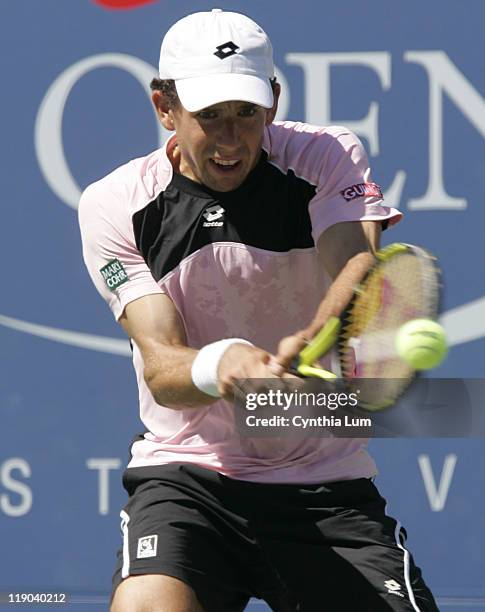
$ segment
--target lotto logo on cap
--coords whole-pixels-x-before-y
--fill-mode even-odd
[[[189,112],[195,112],[218,103],[234,100],[240,100],[269,108],[273,107],[273,92],[270,81],[274,76],[274,68],[271,42],[262,28],[248,17],[242,14],[214,9],[210,12],[202,12],[191,14],[177,22],[168,30],[162,42],[159,66],[159,78],[174,80],[181,103]]]

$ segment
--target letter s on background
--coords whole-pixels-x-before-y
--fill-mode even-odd
[[[19,504],[13,504],[10,499],[10,496],[5,493],[0,494],[0,509],[7,515],[13,517],[19,517],[28,513],[32,506],[32,491],[26,484],[17,480],[12,477],[12,471],[17,470],[21,472],[22,476],[29,478],[31,475],[31,469],[29,464],[24,458],[10,458],[1,464],[0,469],[0,483],[9,491],[15,493],[20,496],[21,500]]]

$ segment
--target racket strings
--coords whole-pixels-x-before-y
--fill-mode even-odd
[[[339,352],[342,374],[346,379],[373,379],[364,391],[368,404],[384,406],[391,404],[407,385],[414,373],[411,367],[397,356],[395,348],[395,338],[400,327],[406,322],[415,318],[435,318],[437,310],[437,271],[432,257],[421,249],[410,247],[407,251],[396,254],[379,263],[371,270],[358,291],[343,321],[343,330],[340,337]],[[366,400],[361,396],[362,402]]]

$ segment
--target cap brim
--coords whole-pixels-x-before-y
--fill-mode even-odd
[[[197,112],[204,108],[223,102],[239,100],[252,103],[270,109],[273,105],[273,93],[269,78],[258,77],[251,75],[226,73],[175,80],[176,87],[179,98],[184,108],[190,112]]]

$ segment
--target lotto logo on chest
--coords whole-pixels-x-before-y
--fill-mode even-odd
[[[203,216],[205,218],[205,222],[203,223],[203,227],[222,227],[224,224],[224,217],[225,209],[218,205],[214,205],[209,207],[204,211]]]

